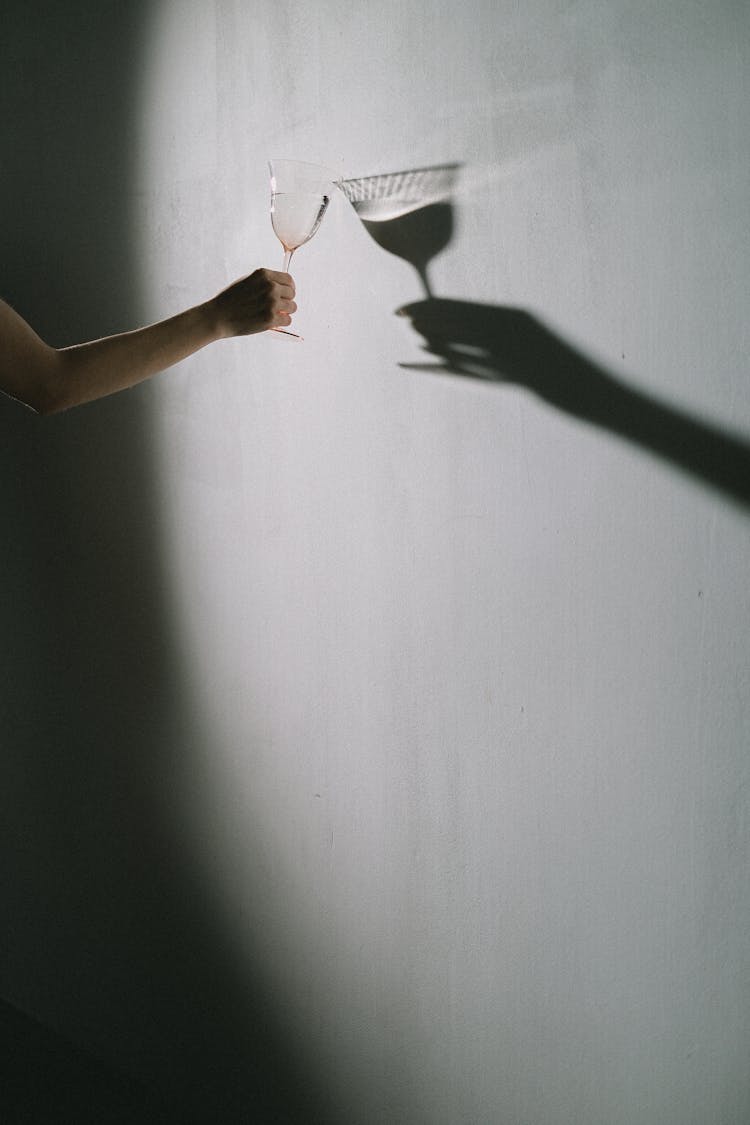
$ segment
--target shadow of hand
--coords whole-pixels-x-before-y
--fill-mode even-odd
[[[415,330],[425,338],[425,351],[443,361],[440,365],[403,364],[406,368],[439,371],[497,382],[512,382],[526,387],[563,410],[586,416],[598,407],[615,386],[615,380],[552,332],[530,313],[518,308],[487,305],[456,300],[432,298],[407,305],[398,310],[398,314],[409,318]]]
[[[402,307],[397,313],[410,319],[413,327],[425,340],[424,350],[441,361],[437,364],[401,364],[403,368],[441,372],[497,382],[511,382],[527,388],[557,408],[629,440],[721,490],[746,507],[750,505],[750,445],[742,436],[730,433],[630,387],[563,340],[531,314],[521,309],[446,299],[431,298]]]

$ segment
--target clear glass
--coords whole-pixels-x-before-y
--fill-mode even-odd
[[[303,162],[287,160],[271,160],[269,164],[271,191],[271,218],[273,229],[284,250],[283,271],[288,273],[293,253],[313,237],[319,228],[333,194],[336,183],[331,172],[326,168]],[[277,327],[276,332],[301,339],[300,335]]]

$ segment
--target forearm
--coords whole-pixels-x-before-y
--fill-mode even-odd
[[[52,414],[131,387],[176,364],[217,339],[263,332],[272,327],[287,326],[296,307],[293,280],[288,274],[261,268],[237,281],[211,299],[163,321],[144,328],[62,349],[51,348],[9,304],[0,300],[0,390],[41,414]]]
[[[54,413],[132,387],[179,362],[223,335],[213,304],[209,301],[151,326],[58,350],[49,383],[49,399],[45,413]]]

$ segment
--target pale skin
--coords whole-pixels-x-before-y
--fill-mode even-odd
[[[53,414],[131,387],[170,367],[211,343],[229,337],[256,334],[271,328],[288,326],[296,309],[294,282],[289,274],[260,268],[207,301],[150,326],[57,350],[44,342],[17,312],[0,300],[0,390],[42,415]]]

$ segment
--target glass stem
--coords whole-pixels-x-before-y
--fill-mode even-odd
[[[294,250],[286,250],[284,257],[283,268],[283,272],[289,273],[289,267]]]

